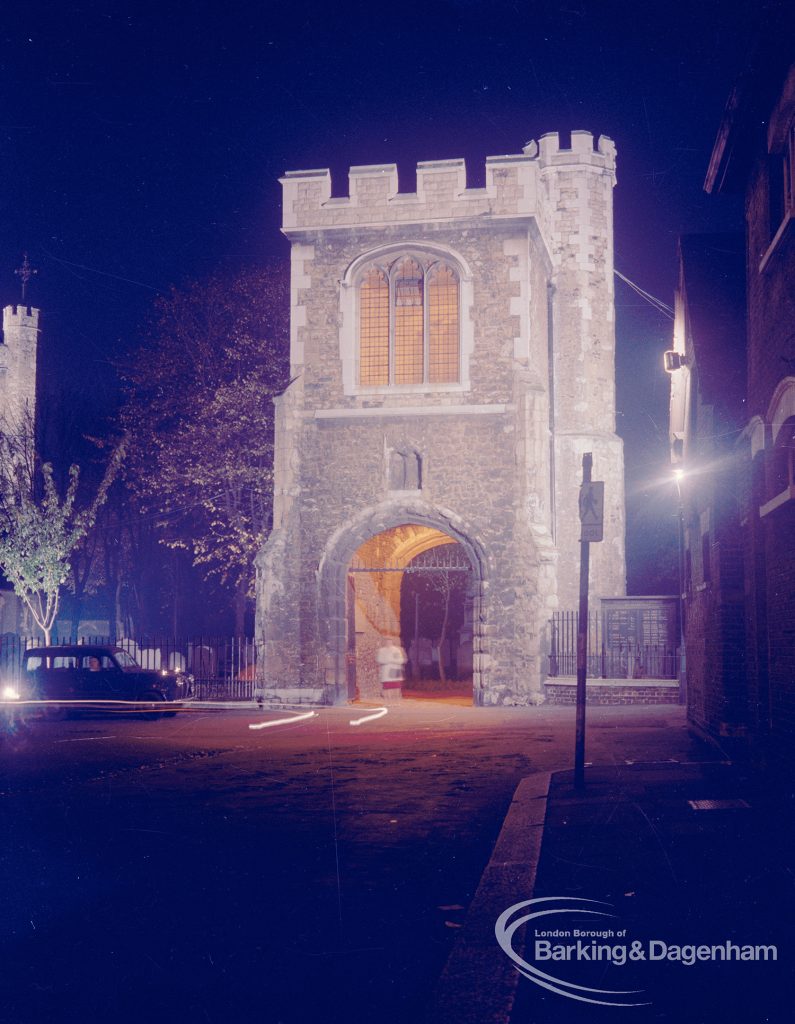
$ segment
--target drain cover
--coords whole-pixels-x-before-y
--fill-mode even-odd
[[[750,808],[749,803],[743,799],[739,798],[731,799],[716,799],[688,800],[689,806],[694,810],[698,811],[715,810],[746,809]]]

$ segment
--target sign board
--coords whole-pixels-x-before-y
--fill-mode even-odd
[[[598,542],[603,540],[604,492],[604,481],[591,481],[581,485],[579,495],[579,513],[581,525],[581,541]]]
[[[678,602],[676,597],[627,597],[623,598],[602,599],[603,624],[603,641],[608,649],[632,646],[639,648],[648,647],[666,647],[675,648],[678,644],[677,616]]]

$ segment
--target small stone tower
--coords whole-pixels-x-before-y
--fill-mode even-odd
[[[39,310],[30,306],[20,304],[7,306],[3,310],[3,331],[0,346],[0,430],[17,431],[23,426],[27,417],[31,424],[35,424],[37,356],[39,332]]]
[[[341,702],[356,696],[378,697],[375,653],[386,643],[417,647],[413,670],[422,676],[422,644],[471,678],[475,705],[539,703],[547,665],[548,623],[553,609],[577,607],[579,545],[578,498],[583,453],[594,452],[593,476],[605,481],[605,540],[591,549],[591,591],[594,596],[621,596],[625,589],[623,451],[615,426],[612,188],[615,183],[615,145],[578,130],[564,147],[555,133],[528,144],[520,154],[487,158],[485,188],[467,188],[463,159],[419,163],[415,193],[400,193],[395,165],[352,167],[347,197],[332,197],[328,170],[288,172],[283,179],[283,231],[292,244],[291,331],[291,386],[277,402],[274,525],[257,562],[257,631],[261,649],[257,695],[266,700]],[[453,643],[409,608],[404,583],[412,572],[447,579],[464,571],[466,599]]]

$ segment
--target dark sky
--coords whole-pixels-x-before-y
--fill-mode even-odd
[[[483,185],[485,156],[519,151],[524,142],[548,131],[579,128],[609,135],[617,142],[616,266],[652,293],[672,304],[676,237],[682,231],[722,230],[740,222],[738,205],[703,195],[701,184],[728,91],[742,63],[758,3],[645,3],[437,0],[424,4],[318,2],[73,2],[22,6],[2,16],[0,84],[0,300],[6,304],[19,294],[13,272],[25,248],[39,272],[30,296],[47,313],[49,357],[85,371],[87,379],[109,380],[104,364],[133,341],[136,325],[156,294],[183,277],[288,251],[280,233],[280,175],[285,169],[331,166],[336,194],[345,193],[348,165],[397,161],[403,190],[412,191],[417,160],[465,156],[470,185]],[[619,426],[627,440],[628,483],[638,488],[664,464],[667,388],[659,357],[671,330],[668,323],[621,284],[618,289]]]

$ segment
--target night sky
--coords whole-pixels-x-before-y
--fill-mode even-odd
[[[335,194],[345,194],[350,164],[397,162],[403,191],[413,191],[416,161],[465,156],[470,186],[483,185],[485,156],[519,151],[526,141],[549,131],[588,130],[614,138],[618,148],[618,186],[615,192],[616,268],[672,305],[678,233],[742,227],[740,203],[706,196],[701,188],[726,98],[743,61],[759,3],[714,2],[657,4],[440,0],[427,4],[260,2],[212,4],[76,2],[21,6],[2,17],[0,145],[0,300],[5,304],[19,297],[15,270],[25,249],[39,272],[29,295],[46,315],[43,364],[49,374],[94,390],[94,411],[112,407],[115,391],[110,361],[134,345],[137,326],[155,296],[183,278],[288,252],[280,231],[280,174],[289,169],[331,167]],[[672,494],[670,514],[661,512],[647,482],[666,473],[668,383],[659,356],[670,340],[670,323],[622,284],[617,285],[619,430],[627,442],[627,478],[631,516],[647,514],[651,503],[663,517],[660,538],[674,543]],[[630,543],[634,584],[654,589],[659,581]]]

